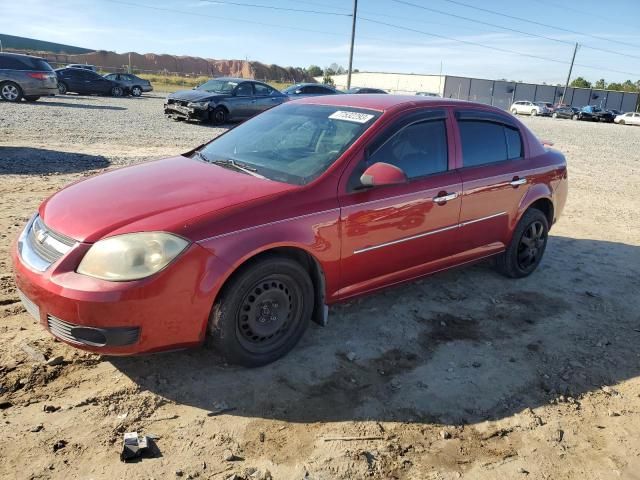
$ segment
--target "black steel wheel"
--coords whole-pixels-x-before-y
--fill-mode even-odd
[[[282,357],[296,345],[307,327],[313,310],[313,285],[307,272],[300,264],[288,258],[268,257],[243,268],[234,274],[225,286],[214,306],[210,317],[208,329],[211,345],[216,349],[230,362],[252,367],[264,365]]]
[[[225,124],[228,120],[228,112],[225,107],[219,106],[214,109],[210,114],[210,119],[213,124],[218,125]]]
[[[549,223],[544,213],[534,208],[531,208],[525,212],[515,230],[511,241],[506,251],[497,258],[496,264],[499,271],[506,276],[513,278],[520,278],[530,275],[538,266],[543,256],[546,246],[548,238]]]

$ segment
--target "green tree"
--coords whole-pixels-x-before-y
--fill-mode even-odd
[[[322,68],[316,65],[311,65],[306,69],[308,74],[309,75],[315,77],[324,75],[323,74],[323,72]]]
[[[326,69],[325,72],[325,74],[323,78],[322,83],[326,85],[335,86],[335,82],[334,81],[330,75],[326,73]]]
[[[607,87],[610,91],[611,90],[621,91],[623,87],[622,88],[622,84],[614,82],[610,83]]]
[[[604,78],[597,80],[594,85],[594,88],[599,89],[605,89],[606,87],[606,82]]]
[[[636,92],[637,90],[637,88],[635,84],[630,80],[626,80],[622,85],[622,90],[626,92]]]
[[[570,84],[571,87],[580,88],[591,88],[591,83],[582,77],[577,77],[577,78],[573,80]]]

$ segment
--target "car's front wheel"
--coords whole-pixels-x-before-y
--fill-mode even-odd
[[[536,116],[537,114],[538,113],[536,109],[532,109],[531,112],[531,116]]]
[[[135,97],[140,97],[142,94],[142,88],[138,86],[133,86],[131,89],[131,95]]]
[[[115,86],[111,88],[111,96],[116,97],[122,97],[124,93],[123,88],[119,86]]]
[[[511,110],[511,112],[513,115],[517,115],[517,108],[516,110],[515,108]]]
[[[214,305],[209,319],[208,332],[211,346],[220,352],[227,361],[250,367],[257,367],[274,361],[286,354],[296,345],[306,329],[312,314],[314,298],[312,282],[306,270],[298,263],[288,258],[276,257],[267,257],[236,272],[226,285]]]
[[[0,99],[11,102],[17,102],[21,100],[23,96],[23,92],[19,85],[15,83],[11,82],[6,82],[0,85]]]
[[[524,214],[516,227],[511,241],[506,251],[497,258],[497,267],[498,271],[506,276],[513,278],[521,278],[529,275],[536,269],[540,262],[546,248],[549,226],[548,221],[544,213],[539,210],[534,208],[529,208]]]
[[[621,125],[625,125],[625,121],[624,120],[620,120],[619,123]]]
[[[556,119],[558,118],[558,114],[554,112],[552,115],[553,118]]]
[[[220,106],[214,109],[214,110],[210,112],[210,120],[212,124],[218,125],[222,125],[228,121],[228,111],[224,107]]]
[[[572,119],[577,121],[578,119],[579,121],[579,116],[576,114],[575,113],[572,117]]]

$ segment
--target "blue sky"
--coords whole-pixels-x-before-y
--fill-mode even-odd
[[[360,0],[354,66],[360,70],[417,73],[439,73],[441,63],[444,74],[553,83],[564,83],[572,51],[572,42],[583,44],[578,53],[573,77],[580,75],[592,80],[604,77],[608,81],[640,80],[640,0],[582,1],[550,0],[406,0],[410,3],[433,9],[429,11],[393,0]],[[218,59],[247,59],[287,66],[329,65],[334,62],[347,66],[351,20],[352,0],[234,0],[240,3],[329,12],[334,14],[316,14],[233,5],[206,0],[22,0],[3,5],[0,20],[0,33],[24,36],[85,47],[123,52],[131,51],[200,56]],[[580,33],[573,33],[471,9],[460,2]],[[520,56],[460,42],[478,43],[494,48],[511,50],[550,60]],[[556,40],[549,40],[458,18],[464,17]],[[403,30],[389,25],[397,25],[411,30]],[[458,16],[447,16],[434,10]]]

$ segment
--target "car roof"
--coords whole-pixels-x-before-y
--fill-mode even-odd
[[[24,57],[34,59],[46,60],[44,58],[36,56],[23,54],[4,52],[0,52],[0,56],[13,57]]]
[[[253,82],[264,83],[254,79],[248,79],[232,77],[214,77],[209,80],[219,80],[226,81],[239,82],[237,83],[248,81]]]
[[[332,89],[334,88],[330,86],[325,84],[315,83],[309,82],[305,82],[307,83],[299,83],[295,84],[287,88],[296,87],[313,86],[317,86],[326,87]]]
[[[435,107],[452,106],[479,106],[504,113],[501,109],[484,104],[454,99],[445,99],[438,97],[426,97],[411,95],[348,94],[342,95],[334,95],[307,97],[294,100],[293,103],[304,104],[312,104],[359,108],[365,108],[382,111],[396,109],[409,108],[413,106],[431,106]]]

